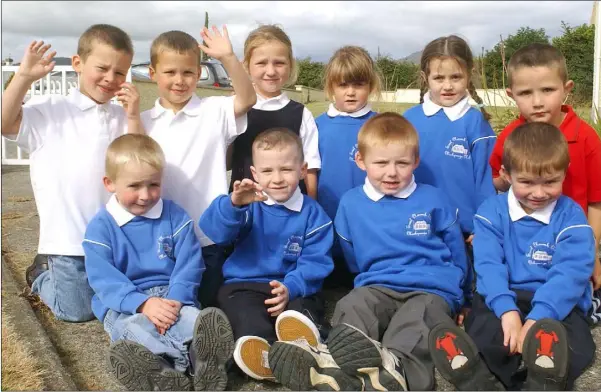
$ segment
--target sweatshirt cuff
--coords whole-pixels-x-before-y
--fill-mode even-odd
[[[220,209],[226,219],[234,221],[239,221],[241,217],[245,214],[248,209],[248,204],[247,206],[237,207],[232,204],[231,197],[230,195],[225,195],[221,197],[220,204]]]
[[[138,308],[151,296],[135,291],[125,296],[121,303],[121,313],[133,314],[137,313]]]
[[[190,287],[180,283],[175,283],[177,284],[170,285],[166,298],[180,302],[184,305],[195,306],[195,299],[194,290],[190,290]]]
[[[558,319],[557,313],[551,308],[543,304],[539,303],[534,305],[530,312],[525,319],[530,319],[536,321],[546,318],[550,318],[555,320],[559,320]]]
[[[491,307],[496,316],[499,318],[505,313],[511,311],[516,311],[520,312],[516,304],[514,299],[509,295],[502,295],[494,299],[491,303]]]
[[[287,287],[289,296],[289,301],[292,301],[298,298],[301,294],[301,288],[290,278],[285,278],[283,284]]]

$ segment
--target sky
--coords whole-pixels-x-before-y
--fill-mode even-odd
[[[503,37],[516,32],[520,27],[543,28],[550,37],[561,35],[561,21],[576,26],[590,22],[594,1],[425,1],[421,2],[401,1],[388,2],[338,1],[246,1],[74,1],[2,1],[1,7],[2,59],[10,55],[18,63],[30,41],[42,39],[50,43],[59,57],[69,57],[75,54],[79,35],[92,24],[105,23],[116,25],[132,36],[135,51],[134,63],[148,61],[151,42],[160,33],[171,30],[182,30],[199,39],[204,20],[205,11],[209,13],[209,23],[221,26],[226,23],[236,56],[242,57],[244,40],[250,31],[262,24],[278,23],[291,38],[295,58],[310,57],[314,60],[326,62],[336,49],[344,45],[361,45],[375,56],[378,52],[395,58],[402,58],[421,50],[431,40],[444,35],[457,34],[466,39],[475,54],[493,47]]]

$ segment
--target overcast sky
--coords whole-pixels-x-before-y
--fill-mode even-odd
[[[335,49],[346,44],[360,45],[375,55],[379,47],[381,54],[388,54],[395,58],[402,58],[422,49],[427,42],[442,35],[458,34],[466,38],[475,53],[480,53],[482,47],[490,50],[499,40],[499,36],[515,33],[519,27],[544,28],[550,37],[561,35],[561,20],[573,26],[589,23],[594,1],[511,1],[377,2],[346,1],[334,2],[251,1],[245,2],[215,1],[156,1],[86,1],[72,2],[50,1],[2,1],[2,59],[10,55],[18,62],[28,44],[35,39],[43,39],[51,44],[62,58],[75,54],[78,36],[90,25],[97,23],[114,24],[130,34],[134,42],[135,54],[134,63],[148,61],[151,41],[162,32],[175,29],[187,32],[199,39],[199,32],[204,22],[204,12],[209,12],[210,24],[227,24],[236,54],[241,57],[245,38],[249,32],[260,24],[279,23],[291,38],[295,57],[311,56],[314,60],[327,61]]]

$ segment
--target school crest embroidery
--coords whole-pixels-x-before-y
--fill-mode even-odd
[[[294,236],[290,236],[285,246],[284,256],[290,258],[298,258],[301,254],[303,243],[303,236],[296,236],[292,235]]]
[[[349,155],[349,160],[353,162],[355,162],[355,157],[356,153],[358,150],[358,144],[356,143],[351,149]]]
[[[406,227],[406,235],[410,236],[414,236],[429,235],[431,232],[431,215],[428,213],[415,213],[417,214],[412,214]]]
[[[158,239],[158,255],[159,259],[169,258],[173,258],[173,241],[171,235],[166,235],[168,236],[160,236]]]
[[[459,159],[471,159],[468,142],[466,138],[453,137],[448,143],[445,147],[445,155],[448,156]]]
[[[531,265],[550,266],[552,263],[552,259],[555,249],[555,245],[548,243],[537,242],[533,242],[529,248],[528,252],[525,254],[528,259],[528,263]]]

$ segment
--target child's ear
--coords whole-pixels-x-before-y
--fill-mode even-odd
[[[156,74],[156,70],[151,66],[150,65],[148,69],[149,71],[149,76],[151,79],[152,80],[156,82],[155,78]]]
[[[509,97],[513,99],[515,99],[512,92],[511,88],[506,88],[506,92],[508,96]]]
[[[79,55],[75,55],[71,57],[72,65],[72,66],[76,73],[81,73],[81,69],[82,63],[81,59]]]
[[[501,165],[501,167],[499,171],[499,175],[509,184],[511,184],[511,176],[509,172],[505,169],[504,165]]]
[[[572,80],[568,80],[564,85],[565,95],[566,93],[566,95],[570,93],[574,87],[574,81]]]
[[[258,183],[257,173],[255,167],[251,165],[250,168],[254,181]]]
[[[307,162],[304,162],[301,168],[300,180],[305,179],[306,176],[308,171],[308,166]]]
[[[106,190],[111,193],[115,193],[115,188],[114,184],[112,180],[106,176],[104,176],[103,179],[103,183]]]
[[[366,171],[366,166],[364,160],[364,159],[359,151],[357,151],[355,155],[355,161],[357,165],[361,170]]]

